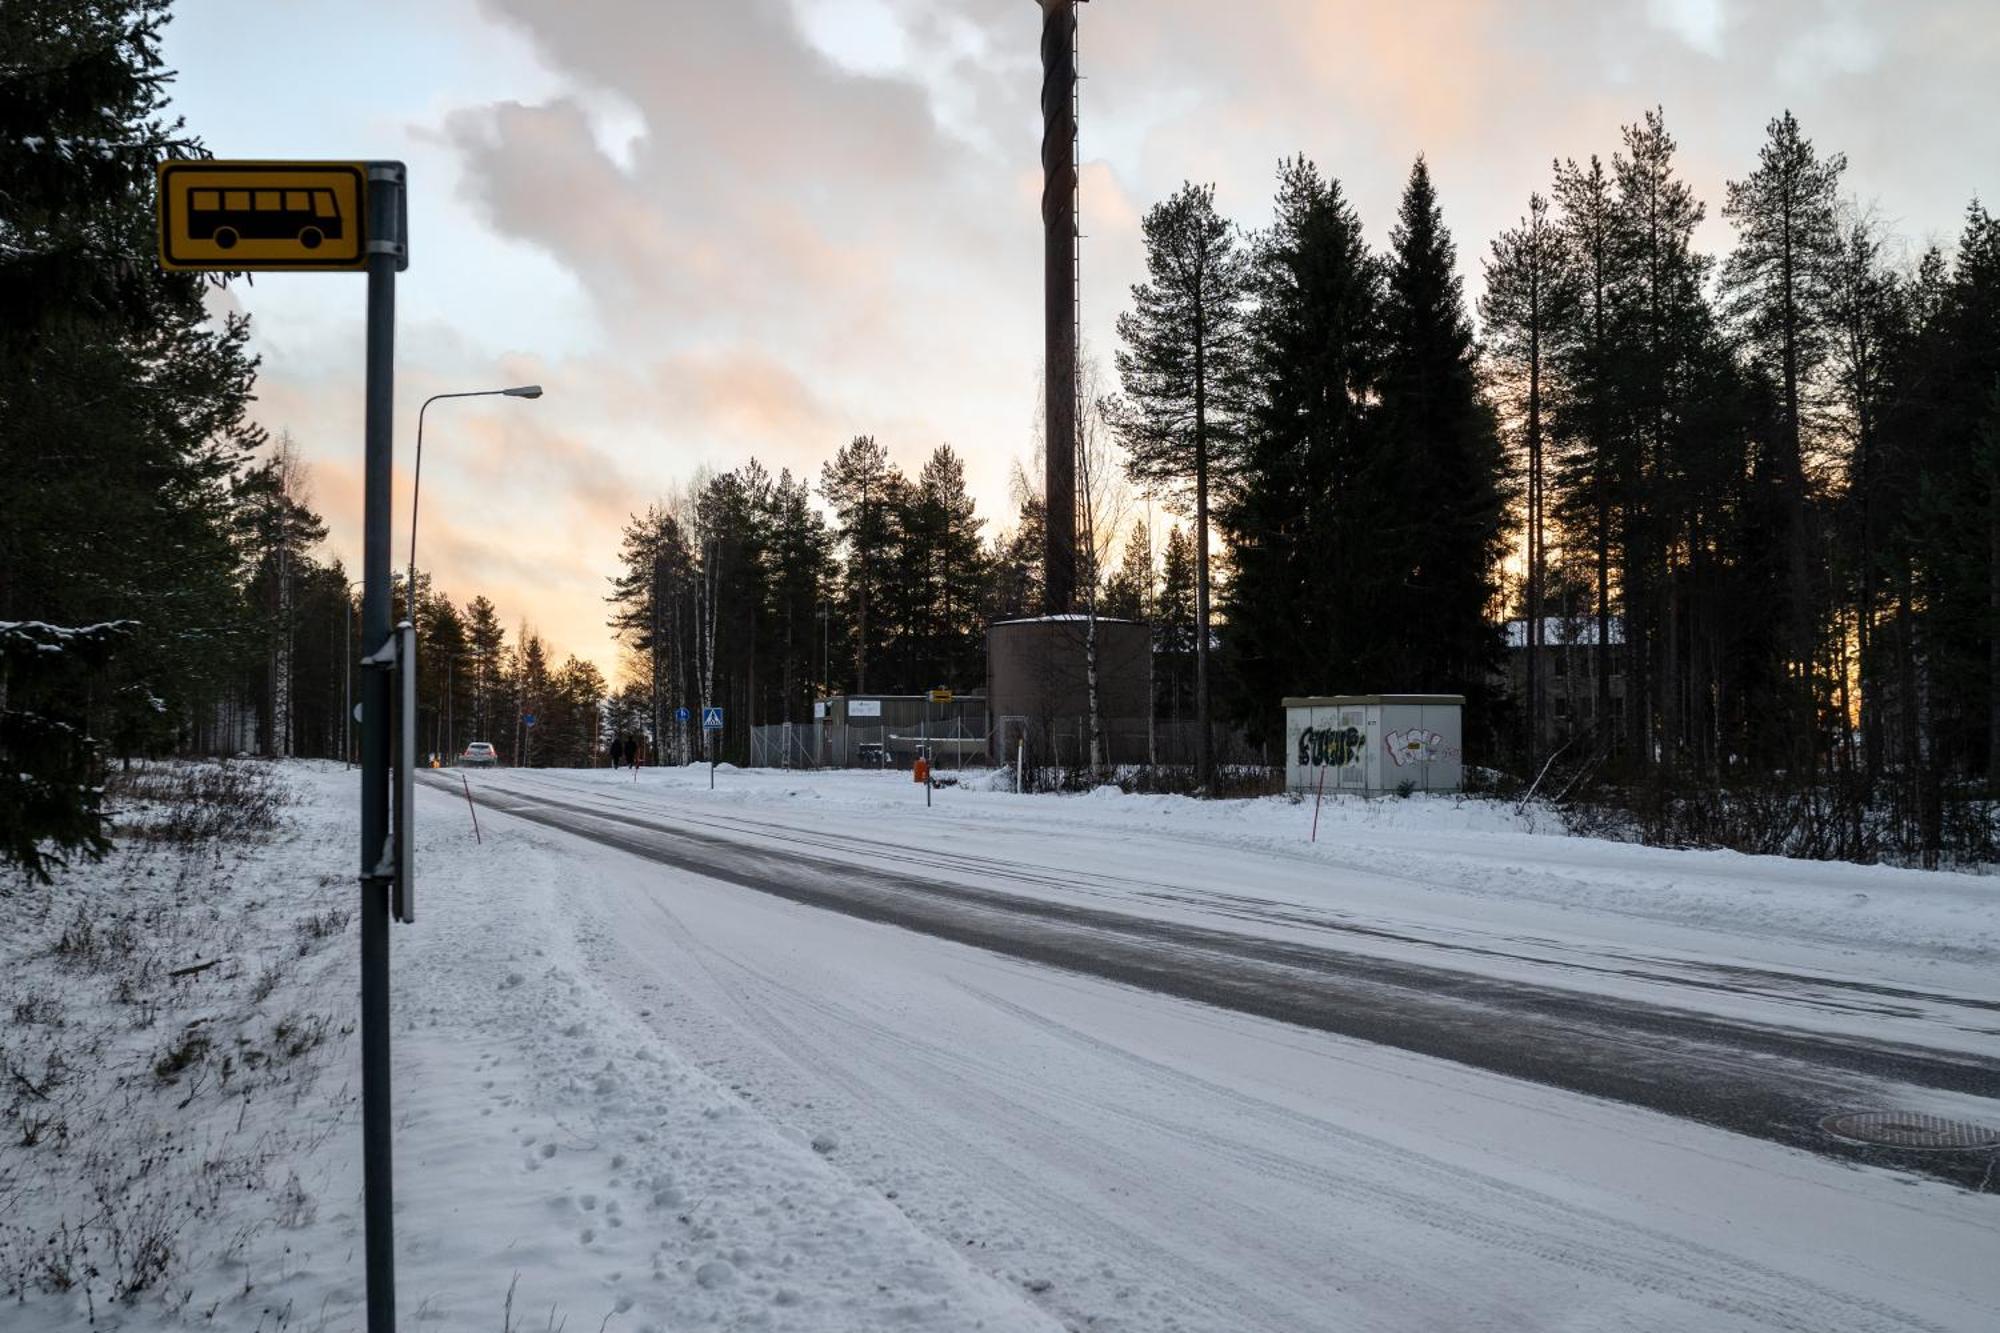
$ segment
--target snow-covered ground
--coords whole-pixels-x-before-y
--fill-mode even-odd
[[[556,1328],[1271,1330],[1596,1329],[1988,1329],[2000,1299],[2000,1196],[1840,1162],[1660,1114],[1032,964],[693,875],[481,806],[478,842],[463,797],[421,788],[420,922],[395,931],[398,1306],[409,1329],[504,1328]],[[942,789],[930,809],[906,775],[753,773],[686,771],[468,774],[483,797],[574,806],[1023,895],[1696,1008],[1748,1021],[1999,1057],[2000,882],[1615,845],[1538,832],[1505,807],[1443,799],[1327,803],[1310,844],[1311,805]],[[42,1109],[20,1092],[0,1150],[0,1282],[24,1291],[0,1306],[0,1329],[143,1328],[348,1329],[361,1326],[353,925],[353,775],[300,763],[283,834],[212,861],[152,847],[71,876],[7,944],[0,995],[16,1015],[0,1050],[61,1102],[71,1134],[20,1147],[20,1118]],[[79,917],[116,908],[164,962],[141,980],[54,947]],[[114,1298],[108,1219],[129,1239],[164,1214],[170,1262],[128,1302]],[[101,1276],[62,1290],[46,1269],[81,1226]],[[163,1076],[196,1017],[206,1045]],[[62,1011],[26,1022],[18,1004],[48,995]],[[70,1050],[56,1084],[34,1055]],[[163,969],[214,958],[216,968],[169,980]],[[1984,1115],[1991,1104],[1958,1096],[1946,1110]]]
[[[394,935],[396,1210],[400,1326],[430,1329],[1054,1329],[1049,1319],[837,1166],[837,1147],[772,1120],[689,1061],[589,974],[568,905],[581,872],[572,848],[495,829],[476,844],[459,805],[460,826],[435,816],[423,853],[423,924]],[[292,764],[282,770],[296,797],[278,834],[245,846],[204,844],[192,854],[142,845],[65,878],[53,892],[12,895],[35,919],[7,938],[0,995],[13,1015],[0,1054],[42,1093],[13,1090],[0,1163],[0,1329],[350,1330],[363,1327],[354,899],[356,777],[336,765]],[[91,920],[117,936],[87,962],[57,942]],[[219,965],[178,980],[167,969],[214,959]],[[22,1143],[22,1124],[41,1124],[34,1145]],[[169,1076],[160,1062],[194,1050]]]

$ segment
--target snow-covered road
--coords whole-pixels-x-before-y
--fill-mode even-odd
[[[950,789],[933,809],[883,776],[727,774],[713,796],[702,773],[475,774],[490,838],[565,865],[560,921],[600,993],[912,1219],[1073,1327],[1101,1329],[1986,1329],[2000,1300],[2000,1206],[1995,1196],[1759,1140],[1669,1113],[1672,1098],[1607,1100],[1505,1075],[1602,1066],[1607,1023],[1652,1014],[1625,1051],[1654,1054],[1638,1085],[1707,1060],[1686,1110],[1698,1114],[1739,1085],[1800,1093],[1799,1070],[1820,1070],[1824,1092],[1995,1119],[1994,897],[1984,881],[1622,848],[1478,825],[1480,811],[1393,804],[1335,810],[1315,848],[1297,841],[1281,802],[1214,807],[1121,798],[1056,801]],[[1227,937],[1244,972],[1258,956],[1338,953],[1350,963],[1338,994],[1382,1028],[1407,1004],[1410,1028],[1453,1033],[1464,1059],[1434,1059],[1411,1034],[1376,1030],[1377,1041],[1188,999],[1172,976],[1214,973]],[[972,947],[951,923],[1006,915],[1022,903],[1032,930],[1125,962],[1094,967],[1021,949]],[[813,903],[872,885],[877,899],[831,912]],[[1533,1049],[1481,1059],[1473,1047],[1509,1036]],[[912,931],[882,923],[919,902],[933,915]],[[437,794],[423,803],[428,820],[464,819]]]

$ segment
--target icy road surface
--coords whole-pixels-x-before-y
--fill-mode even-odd
[[[492,849],[511,841],[566,866],[551,930],[572,934],[600,992],[915,1222],[1070,1326],[1098,1329],[1987,1329],[2000,1300],[2000,1199],[1990,1192],[1993,1154],[1891,1154],[1842,1143],[1817,1130],[1820,1116],[1855,1109],[1924,1109],[2000,1124],[2000,999],[1993,986],[1996,897],[1986,880],[1632,848],[1524,832],[1490,808],[1418,801],[1332,807],[1312,848],[1297,806],[1103,797],[1062,800],[948,789],[925,811],[920,791],[890,775],[722,773],[644,773],[472,773]],[[466,817],[438,792],[423,802],[431,827]]]

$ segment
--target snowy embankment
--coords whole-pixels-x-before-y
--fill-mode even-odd
[[[0,1328],[354,1329],[362,1324],[353,775],[331,765],[237,765],[176,791],[188,769],[158,770],[146,801],[127,798],[126,836],[110,861],[63,875],[52,889],[8,888],[12,928],[0,950],[0,1004],[10,1019],[0,1043],[0,1292]],[[1053,1328],[1018,1294],[983,1276],[825,1159],[841,1151],[836,1138],[779,1128],[664,1045],[637,1014],[609,1001],[585,973],[562,901],[576,873],[559,849],[531,838],[477,844],[468,825],[438,820],[423,832],[422,920],[394,934],[398,1288],[401,1317],[422,1329],[780,1327],[804,1330]],[[256,788],[272,782],[290,793],[281,809],[259,809]]]
[[[1736,1021],[2000,1058],[1993,979],[2000,954],[2000,878],[1644,846],[1568,834],[1548,812],[1453,796],[1325,799],[1314,840],[1314,802],[1283,797],[1217,801],[1099,789],[1083,796],[1015,795],[1005,775],[972,771],[927,803],[907,773],[722,769],[711,791],[706,769],[492,771],[467,775],[475,791],[679,826],[741,844],[1058,903],[1724,1017]],[[1925,1095],[1905,1108],[1965,1116],[1972,1111],[1950,1097]]]
[[[1284,797],[1223,801],[1122,793],[1112,786],[1077,797],[1017,797],[1007,771],[967,771],[962,785],[935,795],[955,830],[971,825],[1041,833],[1250,851],[1395,881],[1405,908],[1413,897],[1543,907],[1747,935],[1990,959],[2000,950],[2000,877],[1655,847],[1568,835],[1554,810],[1451,795],[1413,795],[1407,799],[1325,796],[1314,833],[1314,798]],[[707,769],[647,769],[638,775],[593,770],[563,776],[615,793],[621,788],[745,810],[784,809],[787,818],[870,814],[922,830],[924,794],[905,773],[738,771],[722,764],[717,790],[709,794]]]

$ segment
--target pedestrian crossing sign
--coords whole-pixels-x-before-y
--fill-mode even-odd
[[[722,707],[702,707],[702,729],[707,730],[718,731],[723,729],[724,725],[723,719],[724,711]]]

